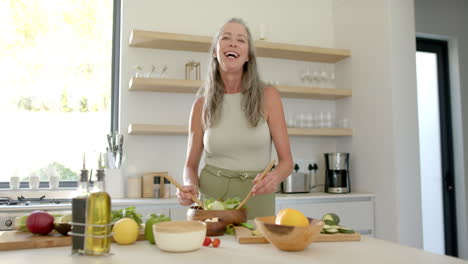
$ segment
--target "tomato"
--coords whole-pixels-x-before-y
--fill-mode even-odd
[[[212,243],[212,246],[216,248],[219,247],[220,243],[220,240],[217,238],[215,238]]]
[[[211,238],[207,237],[204,239],[203,246],[209,246],[212,242]]]

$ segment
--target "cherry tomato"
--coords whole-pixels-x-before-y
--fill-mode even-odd
[[[220,240],[217,238],[215,238],[212,243],[212,246],[216,248],[219,247],[220,243]]]
[[[209,246],[212,242],[211,238],[207,237],[204,239],[203,246]]]

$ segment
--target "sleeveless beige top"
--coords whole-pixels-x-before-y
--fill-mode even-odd
[[[261,122],[258,126],[254,128],[250,126],[241,106],[242,97],[242,93],[224,94],[221,117],[218,123],[205,131],[203,140],[205,151],[205,163],[214,166],[230,170],[243,171],[262,171],[269,162],[271,158],[271,136],[267,122]]]

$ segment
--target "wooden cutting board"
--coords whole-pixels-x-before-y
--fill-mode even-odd
[[[31,233],[27,232],[11,231],[0,231],[0,251],[11,250],[30,249],[39,248],[60,247],[71,246],[71,236],[64,236],[54,231],[47,236],[35,235]],[[144,235],[144,230],[140,229],[140,232],[137,240],[145,240]]]
[[[264,236],[253,236],[248,228],[241,226],[235,226],[236,236],[238,243],[243,244],[254,244],[269,243]],[[320,234],[315,242],[327,242],[350,241],[361,241],[361,235],[357,232],[353,234],[341,234],[343,233],[335,234]]]

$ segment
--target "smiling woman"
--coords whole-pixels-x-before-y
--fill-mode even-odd
[[[113,6],[120,1],[109,0],[83,1],[60,1],[17,0],[0,2],[0,15],[2,19],[0,50],[0,70],[2,77],[0,84],[0,120],[3,129],[0,130],[0,143],[2,147],[0,154],[3,169],[0,175],[0,182],[8,182],[15,173],[24,181],[31,175],[39,175],[42,182],[48,180],[47,171],[56,171],[61,180],[77,181],[77,172],[81,167],[83,152],[96,154],[89,159],[96,160],[99,152],[105,151],[106,135],[110,130],[111,118],[112,67],[113,45]]]
[[[184,172],[184,188],[178,192],[179,200],[182,205],[188,205],[193,202],[191,197],[200,194],[202,198],[212,197],[219,200],[235,197],[255,196],[246,203],[249,220],[257,216],[273,215],[275,211],[274,196],[277,186],[292,172],[292,159],[281,99],[275,87],[266,85],[260,79],[257,67],[255,51],[250,31],[242,19],[232,18],[222,26],[213,39],[209,54],[208,75],[193,105],[190,117],[188,151]],[[264,171],[271,159],[271,148],[274,142],[279,162],[273,171],[266,170],[266,177],[260,177],[260,172]],[[205,155],[205,166],[198,176],[198,167],[203,151]]]

